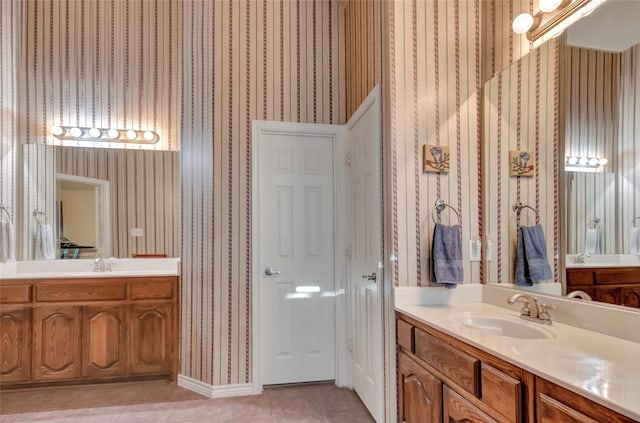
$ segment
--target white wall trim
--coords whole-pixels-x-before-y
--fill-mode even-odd
[[[260,138],[262,134],[280,134],[328,137],[333,137],[334,167],[334,256],[335,289],[337,293],[346,288],[346,213],[338,212],[346,209],[346,192],[345,188],[346,168],[346,127],[342,125],[316,124],[269,121],[253,120],[252,125],[252,270],[252,380],[253,391],[262,392],[261,345],[261,311],[260,302],[262,294],[259,276],[262,271],[258,245],[259,223],[259,195],[260,183],[259,176]],[[347,320],[345,295],[336,295],[335,300],[336,365],[335,372],[335,385],[350,387],[350,372],[348,364],[347,335],[344,324]]]
[[[254,385],[250,383],[230,385],[220,385],[216,386],[207,384],[189,377],[179,374],[177,381],[178,385],[182,387],[210,398],[222,398],[240,396],[257,395],[262,393],[262,389],[255,390]]]

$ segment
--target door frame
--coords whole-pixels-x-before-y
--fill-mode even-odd
[[[296,135],[327,138],[332,138],[333,146],[334,248],[334,260],[335,300],[334,305],[335,321],[335,382],[337,386],[351,387],[350,368],[347,350],[347,310],[346,285],[347,281],[346,266],[346,230],[347,226],[346,203],[346,125],[315,124],[252,120],[252,241],[252,354],[252,391],[257,394],[263,391],[261,362],[262,330],[261,308],[262,288],[259,275],[262,273],[259,243],[259,219],[260,165],[259,160],[262,135]]]

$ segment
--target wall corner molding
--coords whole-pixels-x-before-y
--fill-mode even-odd
[[[261,388],[250,383],[229,385],[210,385],[201,381],[179,374],[177,380],[178,387],[179,386],[213,399],[218,398],[234,397],[239,396],[258,395],[262,393],[262,389]]]

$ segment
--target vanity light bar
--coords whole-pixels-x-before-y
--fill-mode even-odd
[[[161,139],[155,131],[126,129],[74,127],[70,126],[53,126],[50,131],[54,137],[60,140],[91,141],[96,142],[116,142],[136,144],[155,144]]]
[[[574,171],[593,172],[597,171],[600,167],[605,165],[608,163],[608,159],[604,158],[577,157],[574,156],[568,156],[565,160],[565,171]]]

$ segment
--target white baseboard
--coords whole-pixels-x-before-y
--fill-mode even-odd
[[[262,390],[249,383],[245,384],[223,385],[213,386],[183,375],[178,375],[177,382],[179,386],[210,398],[220,398],[240,396],[257,395],[262,393]]]

